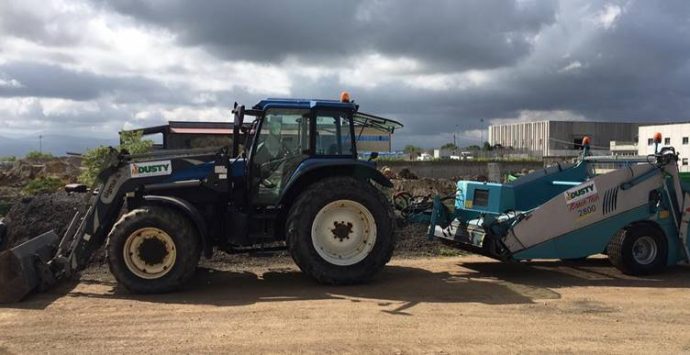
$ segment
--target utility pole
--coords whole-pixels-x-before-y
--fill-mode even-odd
[[[485,142],[484,137],[484,119],[482,118],[480,118],[480,133],[481,145],[483,146]]]
[[[42,153],[42,140],[43,136],[41,135],[39,135],[39,152]]]

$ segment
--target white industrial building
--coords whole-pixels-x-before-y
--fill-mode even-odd
[[[679,154],[679,167],[681,172],[690,172],[689,157],[690,159],[690,121],[683,123],[675,123],[651,125],[640,126],[638,132],[640,139],[637,149],[639,155],[648,155],[654,153],[654,146],[653,137],[655,133],[659,132],[662,136],[662,142],[659,146],[673,146]]]
[[[590,136],[593,153],[600,154],[610,154],[610,141],[616,141],[637,143],[638,137],[638,127],[644,123],[576,121],[546,121],[524,122],[493,125],[489,126],[488,132],[490,145],[499,145],[505,148],[509,147],[515,150],[528,152],[532,154],[543,156],[574,156],[581,149],[582,139],[586,136]]]

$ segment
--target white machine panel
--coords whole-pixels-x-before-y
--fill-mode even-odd
[[[620,213],[648,203],[649,199],[649,192],[659,187],[663,182],[663,176],[661,171],[654,176],[641,182],[629,189],[623,190],[620,185],[653,169],[659,169],[650,164],[641,163],[603,175],[597,176],[558,195],[547,202],[531,213],[523,220],[516,224],[504,241],[508,249],[513,253],[533,246],[613,216]]]

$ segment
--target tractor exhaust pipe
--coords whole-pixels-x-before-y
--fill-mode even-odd
[[[54,276],[47,263],[55,256],[60,238],[54,231],[50,231],[8,250],[0,252],[0,304],[18,302],[35,290],[43,290],[55,283]]]

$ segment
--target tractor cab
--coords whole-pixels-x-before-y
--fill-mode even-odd
[[[358,112],[358,105],[350,101],[348,93],[343,93],[340,100],[280,99],[271,98],[263,100],[250,109],[240,106],[234,107],[236,134],[240,134],[239,130],[246,116],[255,116],[243,153],[239,153],[239,140],[234,140],[233,156],[246,156],[247,180],[249,202],[255,206],[273,206],[279,203],[291,182],[299,175],[319,165],[341,166],[357,164],[357,139],[363,127],[376,127],[392,133],[396,128],[403,127],[399,122]],[[359,160],[359,164],[374,164]]]

